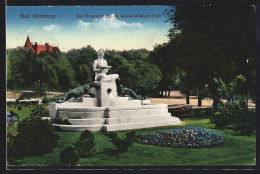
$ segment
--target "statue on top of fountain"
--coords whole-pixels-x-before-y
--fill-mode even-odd
[[[107,63],[107,62],[104,58],[104,50],[102,49],[101,48],[98,52],[98,58],[94,61],[93,66],[93,70],[95,73],[95,81],[103,82],[107,82],[114,81],[119,78],[119,75],[117,74],[110,74],[108,75],[106,74],[108,71],[112,66],[108,66]]]

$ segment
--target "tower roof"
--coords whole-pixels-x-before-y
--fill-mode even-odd
[[[31,44],[30,39],[28,35],[24,46],[32,45]]]

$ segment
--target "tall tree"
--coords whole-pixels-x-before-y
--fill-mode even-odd
[[[168,20],[174,25],[169,31],[169,37],[175,48],[173,54],[185,65],[181,65],[182,69],[187,73],[187,86],[192,83],[197,85],[200,89],[201,92],[206,82],[211,90],[211,95],[217,97],[217,88],[213,80],[214,77],[221,77],[225,81],[230,81],[239,74],[249,76],[244,67],[247,67],[246,60],[250,59],[252,63],[255,58],[255,12],[252,6],[182,6],[178,6],[166,11],[170,16]]]
[[[92,64],[97,57],[97,53],[89,44],[87,47],[83,47],[80,49],[73,49],[68,51],[65,55],[69,61],[73,68],[75,72],[75,79],[81,84],[89,80],[93,80],[89,78],[90,74],[92,77],[91,71],[87,70],[86,66],[88,66],[88,69],[92,69]],[[84,71],[89,74],[83,76],[82,71]],[[82,78],[86,78],[87,79],[82,79]]]
[[[17,48],[9,50],[7,56],[8,63],[7,80],[7,88],[10,89],[15,89],[28,88],[32,87],[34,82],[38,81],[39,75],[38,70],[38,66],[37,60],[35,54],[32,53],[30,49],[21,47],[17,47]]]

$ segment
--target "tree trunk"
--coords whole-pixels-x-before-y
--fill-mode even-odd
[[[168,98],[170,98],[170,94],[171,90],[169,88],[168,94]]]
[[[213,101],[213,108],[216,109],[218,108],[218,101],[214,96]]]
[[[163,90],[160,91],[160,96],[163,97]]]
[[[199,107],[202,106],[202,97],[200,92],[198,92],[198,105]]]
[[[190,104],[189,98],[190,94],[189,81],[188,77],[187,79],[186,77],[186,104]]]
[[[217,109],[219,105],[219,101],[217,93],[218,93],[217,89],[214,85],[213,87],[212,93],[213,99],[213,108],[216,109]]]
[[[186,93],[186,104],[190,104],[189,98],[190,94],[189,95],[189,90],[187,88]]]
[[[165,90],[164,98],[165,97],[166,99],[167,95],[167,90]]]

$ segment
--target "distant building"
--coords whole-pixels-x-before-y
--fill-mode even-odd
[[[40,54],[42,52],[59,52],[60,54],[60,51],[58,47],[54,47],[50,45],[47,43],[44,44],[46,45],[38,45],[38,44],[36,41],[34,45],[33,46],[31,42],[30,41],[30,40],[29,36],[28,36],[25,43],[24,47],[26,47],[32,50],[33,53],[36,53],[36,55]]]

